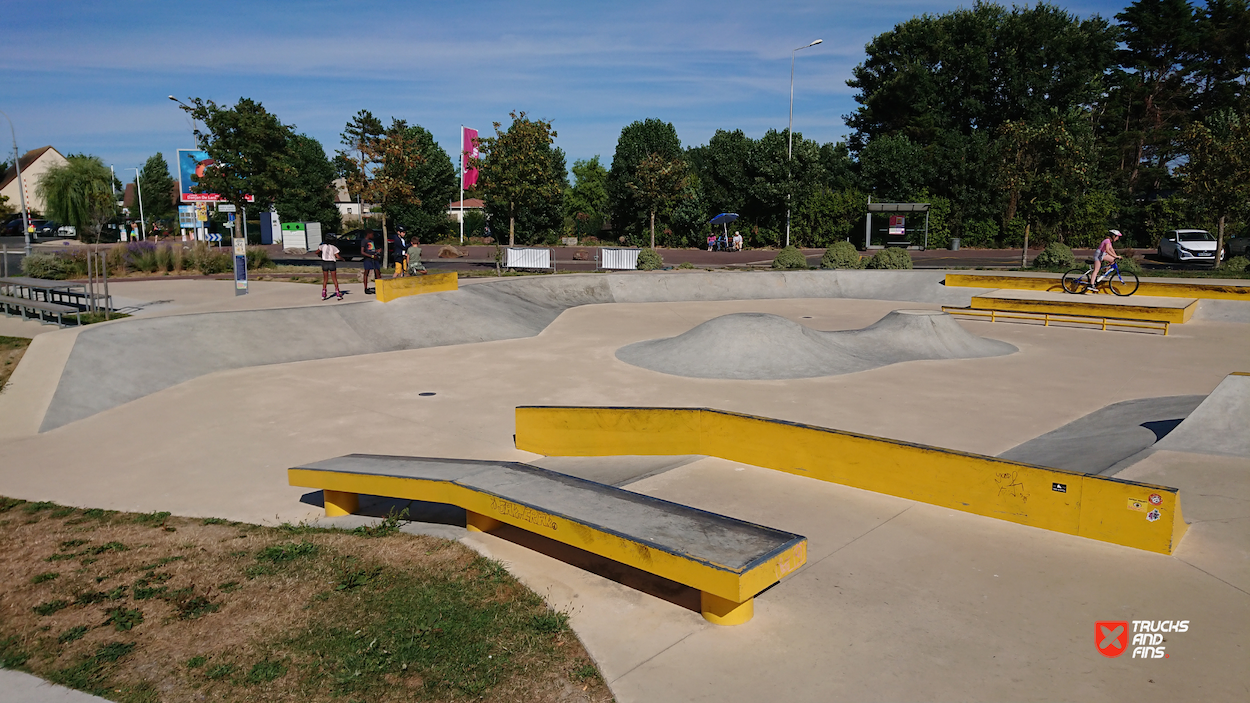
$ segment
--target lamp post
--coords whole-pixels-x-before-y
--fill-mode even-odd
[[[195,143],[195,132],[198,131],[198,122],[192,113],[192,108],[178,99],[174,95],[169,95],[168,98],[179,105],[191,116],[193,131],[193,147],[198,147],[198,143]]]
[[[32,252],[30,233],[30,220],[26,202],[24,185],[21,173],[20,156],[18,149],[15,134],[15,130],[11,118],[1,110],[0,115],[3,115],[10,124],[15,162],[16,177],[18,185],[23,222],[23,231],[25,247],[25,256],[30,256]]]
[[[794,62],[797,51],[823,43],[823,39],[818,39],[806,45],[792,50],[792,59],[790,89],[788,138],[787,169],[787,196],[786,247],[790,246],[791,200],[792,194],[791,172],[792,164],[792,135],[793,113],[794,79]]]
[[[132,167],[125,170],[134,170],[136,173],[136,180],[137,198],[139,206],[141,218],[140,225],[140,230],[141,240],[146,240],[145,227],[145,221],[142,202],[141,182],[140,177],[142,171],[138,168],[134,168]]]

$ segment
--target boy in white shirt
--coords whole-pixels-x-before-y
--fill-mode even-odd
[[[327,285],[328,279],[332,277],[335,285],[335,294],[338,300],[342,300],[343,296],[339,287],[336,261],[341,259],[340,254],[340,250],[335,246],[324,241],[317,249],[321,257],[323,276],[322,301],[328,299],[327,290]]]

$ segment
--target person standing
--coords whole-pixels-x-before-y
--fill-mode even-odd
[[[343,295],[340,289],[337,273],[337,261],[341,260],[340,251],[336,246],[324,241],[317,249],[321,257],[323,277],[322,300],[327,300],[327,284],[329,279],[333,278],[335,289],[335,294],[338,300],[343,300]]]
[[[375,286],[380,274],[380,248],[375,239],[375,231],[367,230],[364,238],[361,243],[361,250],[363,273],[364,292],[368,294],[372,292],[368,286],[370,270],[374,273]]]

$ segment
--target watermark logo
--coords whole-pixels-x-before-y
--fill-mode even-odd
[[[1098,650],[1104,656],[1112,658],[1120,656],[1128,648],[1129,634],[1129,623],[1125,621],[1098,621],[1096,625],[1095,643]]]
[[[1110,658],[1118,657],[1131,647],[1133,659],[1166,659],[1171,657],[1166,651],[1165,634],[1188,632],[1189,621],[1157,621],[1135,620],[1133,621],[1100,621],[1095,624],[1096,633],[1095,640],[1096,647],[1101,654]]]

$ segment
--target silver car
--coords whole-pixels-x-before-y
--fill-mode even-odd
[[[1178,229],[1166,232],[1160,240],[1158,246],[1158,253],[1161,258],[1178,262],[1208,262],[1214,265],[1223,258],[1222,253],[1217,257],[1217,241],[1215,237],[1205,230],[1195,229]]]

